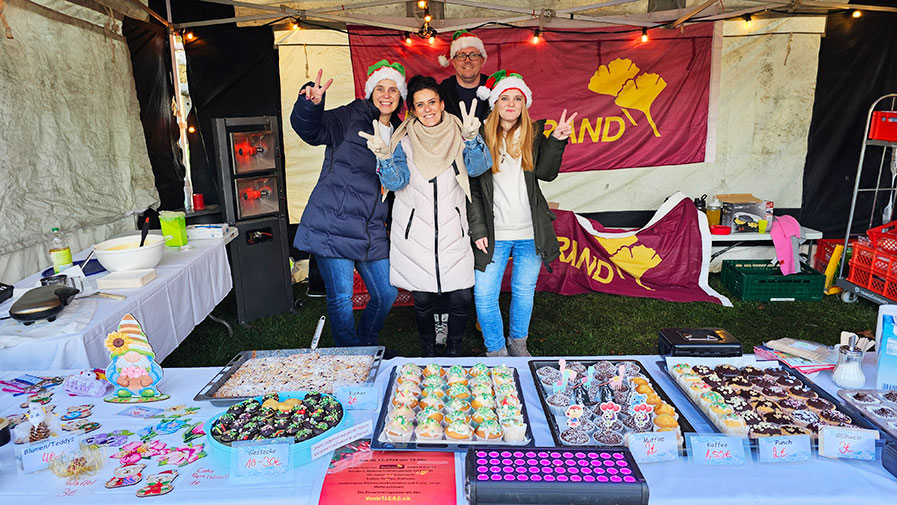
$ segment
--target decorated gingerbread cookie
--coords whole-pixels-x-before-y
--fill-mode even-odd
[[[159,435],[163,435],[172,434],[188,426],[189,419],[184,419],[173,418],[169,419],[164,419],[155,425],[144,428],[138,431],[138,434],[143,441],[147,441]]]
[[[75,431],[82,430],[85,434],[96,430],[100,428],[100,424],[96,422],[91,422],[84,419],[77,419],[67,423],[63,423],[61,427],[66,431]]]
[[[158,496],[166,494],[173,490],[172,482],[178,475],[177,470],[169,470],[147,476],[146,481],[146,486],[140,489],[136,493],[136,497],[143,497]]]
[[[115,469],[113,473],[113,477],[105,483],[105,488],[117,488],[130,486],[136,484],[142,480],[142,472],[146,465],[144,464],[132,464],[130,465],[122,466]]]
[[[163,412],[151,417],[156,418],[168,418],[187,417],[195,414],[201,409],[198,407],[185,407],[187,405],[181,404],[166,408]]]
[[[134,441],[123,445],[118,453],[109,457],[119,459],[122,465],[128,465],[136,463],[143,459],[148,459],[155,456],[167,454],[168,450],[164,442],[159,441],[145,442]]]
[[[53,394],[51,391],[45,390],[40,390],[40,391],[21,404],[20,403],[20,408],[27,409],[30,403],[37,403],[42,405],[46,405],[51,401]]]
[[[188,444],[188,446],[173,448],[166,454],[159,458],[158,463],[160,466],[167,465],[177,465],[181,467],[188,465],[206,456],[203,444],[196,445]]]
[[[95,434],[85,439],[84,443],[90,447],[120,447],[127,443],[128,437],[134,434],[134,433],[127,430],[117,430],[112,432]]]
[[[74,406],[68,408],[66,414],[62,415],[60,418],[61,421],[69,421],[89,417],[92,413],[91,409],[93,408],[93,404],[87,404]]]

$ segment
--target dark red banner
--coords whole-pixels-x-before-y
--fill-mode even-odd
[[[533,91],[533,104],[529,112],[534,119],[549,119],[548,127],[552,128],[564,109],[578,113],[561,170],[567,172],[698,163],[705,159],[712,52],[712,24],[689,25],[683,30],[650,30],[648,42],[641,42],[640,33],[615,34],[600,30],[583,30],[545,33],[541,41],[533,44],[531,32],[512,28],[480,29],[475,32],[484,42],[488,57],[482,72],[488,75],[501,68],[519,72]],[[400,38],[363,36],[385,31],[353,26],[349,36],[357,96],[362,96],[367,68],[370,64],[384,58],[404,64],[409,77],[418,74],[430,75],[440,81],[453,73],[452,67],[444,68],[437,63],[438,54],[447,54],[451,34],[441,34],[433,45],[414,36],[410,46]]]
[[[558,218],[554,223],[554,229],[560,243],[561,257],[551,263],[552,272],[542,269],[536,290],[568,295],[596,292],[683,302],[702,301],[730,305],[729,300],[710,288],[707,282],[711,242],[707,222],[689,199],[679,192],[665,202],[646,227],[630,231],[605,229],[597,222],[568,211],[554,211]],[[508,292],[510,284],[510,266],[506,271],[503,289]]]

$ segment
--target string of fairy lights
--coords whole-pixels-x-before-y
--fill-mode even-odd
[[[674,28],[673,22],[660,24],[650,27],[633,28],[615,31],[581,31],[565,29],[552,29],[541,27],[535,29],[501,22],[490,21],[468,28],[470,32],[490,26],[498,26],[528,31],[532,30],[531,43],[536,44],[543,42],[545,33],[558,33],[592,35],[599,33],[603,35],[610,34],[623,34],[632,33],[640,35],[639,39],[643,44],[649,41],[649,30]],[[437,42],[439,34],[431,24],[433,17],[430,12],[428,0],[418,0],[416,5],[421,12],[422,25],[415,31],[405,31],[400,34],[401,42],[408,46],[414,45],[415,37],[432,45]],[[751,13],[741,14],[726,18],[710,19],[694,19],[688,20],[689,24],[718,21],[722,20],[729,21],[739,19],[744,21],[745,27],[751,28],[756,15],[767,12],[797,16],[801,15],[794,13],[772,9],[764,9]],[[348,30],[325,25],[294,17],[282,17],[264,24],[273,25],[289,19],[289,29],[295,31],[302,29],[303,25],[313,27],[331,30],[349,34]],[[369,37],[396,37],[396,33],[366,33],[352,32],[352,36]],[[831,12],[840,12],[855,18],[860,18],[864,13],[859,9],[844,9]],[[187,43],[195,41],[196,37],[193,32],[184,30],[180,32],[183,42]]]

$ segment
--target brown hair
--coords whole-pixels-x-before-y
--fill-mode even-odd
[[[521,166],[524,171],[533,171],[532,153],[533,143],[533,123],[528,113],[525,104],[517,121],[513,127],[506,133],[501,128],[499,111],[494,107],[484,122],[485,142],[491,153],[493,160],[492,173],[497,173],[499,169],[500,151],[505,138],[513,139],[515,131],[519,128],[523,129],[517,143],[508,142],[507,151],[510,156],[521,159]]]

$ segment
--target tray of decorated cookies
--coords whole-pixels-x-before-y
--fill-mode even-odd
[[[802,375],[774,361],[759,361],[750,355],[736,358],[667,357],[664,368],[709,424],[719,432],[734,436],[748,437],[754,442],[761,437],[791,435],[811,435],[815,440],[821,427],[834,426],[876,429],[851,407],[840,402],[827,392]]]
[[[486,445],[534,446],[534,441],[517,371],[505,365],[490,368],[481,363],[470,367],[455,365],[446,368],[437,363],[431,363],[421,366],[409,362],[392,369],[372,442],[372,449],[410,449],[464,451],[470,446]]]
[[[233,405],[208,420],[205,425],[208,431],[206,438],[211,456],[227,467],[230,463],[233,451],[232,444],[247,441],[260,441],[276,439],[291,444],[291,465],[298,466],[311,462],[311,445],[352,425],[351,417],[336,398],[330,395],[312,391],[313,392],[271,393],[242,401]]]
[[[843,389],[838,391],[838,395],[862,414],[868,420],[887,435],[897,440],[897,391],[893,390],[858,389]]]
[[[555,443],[566,446],[626,446],[629,434],[660,431],[675,431],[681,447],[684,441],[682,432],[695,432],[684,416],[680,416],[672,401],[642,365],[637,360],[595,360],[585,359],[572,361],[562,360],[530,360],[529,364]]]

